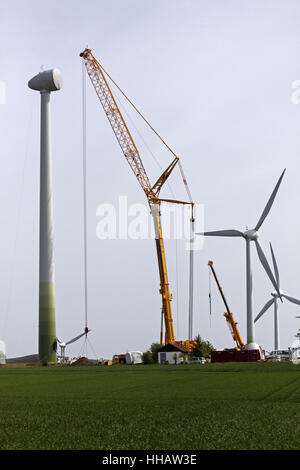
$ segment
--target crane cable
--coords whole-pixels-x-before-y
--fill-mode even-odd
[[[135,124],[134,121],[119,98],[117,94],[115,94],[116,100],[128,119],[131,123],[144,145],[147,150],[162,173],[163,170],[157,158],[151,150],[146,141]],[[179,279],[178,275],[179,271],[178,264],[178,241],[176,237],[175,242],[175,267],[176,275],[175,273],[176,284],[175,288],[176,292],[176,306],[177,328],[177,336],[179,336],[179,318],[180,314],[179,301]],[[191,203],[192,203],[191,193],[190,192],[185,178],[180,160],[178,160],[180,171]],[[166,183],[174,199],[175,199],[175,194],[171,186],[169,181],[167,179]],[[116,86],[126,98],[126,95],[122,92],[116,84]],[[190,298],[190,309],[192,301]]]
[[[25,145],[24,157],[21,170],[20,182],[19,187],[21,188],[20,193],[19,199],[17,204],[16,225],[16,230],[12,245],[13,249],[11,261],[10,266],[11,270],[9,278],[9,282],[7,291],[8,293],[6,308],[4,308],[3,327],[3,331],[5,335],[7,332],[7,319],[10,313],[12,297],[12,291],[15,278],[15,268],[17,252],[17,247],[19,239],[22,213],[22,208],[24,201],[24,196],[25,174],[26,169],[28,161],[30,150],[32,143],[30,134],[31,126],[32,126],[35,100],[34,96],[32,94],[31,103],[31,107],[28,111],[27,130]]]
[[[84,252],[84,302],[85,324],[85,331],[88,332],[88,308],[87,285],[87,209],[86,170],[86,80],[84,63],[82,63],[82,140],[83,144],[82,148],[83,152],[83,216],[84,222],[83,226]]]
[[[179,158],[175,153],[158,133],[151,125],[149,122],[138,109],[134,104],[122,90],[112,78],[100,63],[94,58],[97,64],[107,76],[120,92],[131,105],[140,116],[156,135],[161,141],[168,149],[173,155],[175,158]]]
[[[185,177],[183,171],[182,165],[179,158],[176,154],[159,134],[153,127],[140,111],[138,109],[135,105],[129,98],[112,78],[100,63],[94,58],[97,64],[106,75],[111,81],[114,85],[124,97],[144,121],[155,134],[167,149],[172,153],[174,157],[179,159],[178,162],[182,178],[191,204],[193,205],[193,203],[190,191]]]

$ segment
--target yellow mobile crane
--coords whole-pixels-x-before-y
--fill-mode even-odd
[[[222,289],[213,266],[213,262],[209,260],[208,264],[214,276],[217,285],[225,306],[226,310],[224,313],[226,320],[233,338],[236,343],[237,349],[241,350],[245,348],[245,345],[242,340],[238,329],[237,324],[234,319],[233,315],[230,310]]]
[[[179,159],[151,126],[127,97],[107,73],[92,54],[91,49],[86,48],[80,55],[83,59],[88,74],[119,144],[124,155],[144,192],[148,201],[154,224],[157,256],[158,260],[160,280],[160,293],[162,297],[162,325],[164,319],[165,332],[164,343],[176,343],[175,339],[171,305],[172,295],[170,292],[169,287],[161,223],[160,203],[163,201],[171,203],[184,204],[190,204],[192,209],[192,216],[191,220],[193,221],[193,203],[191,199],[189,191],[190,202],[179,201],[159,198],[159,194],[163,185],[172,172],[178,162],[185,185],[187,186]],[[129,102],[171,152],[175,157],[168,167],[152,186],[150,182],[137,148],[110,88],[107,81],[106,76],[113,82]],[[179,343],[189,350],[193,348],[194,342],[190,340]],[[163,331],[161,326],[160,343],[163,344]]]

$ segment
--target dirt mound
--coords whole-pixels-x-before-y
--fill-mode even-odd
[[[81,357],[76,360],[76,361],[71,364],[73,366],[89,366],[94,365],[94,362],[90,360],[89,359],[84,357]]]

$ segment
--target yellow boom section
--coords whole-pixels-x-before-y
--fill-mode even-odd
[[[237,323],[235,321],[232,313],[224,312],[224,317],[225,317],[228,324],[234,341],[236,342],[237,348],[242,349],[246,348],[241,338],[239,331],[237,327]]]
[[[226,307],[226,311],[224,314],[233,338],[236,343],[238,349],[243,349],[246,347],[245,346],[242,340],[238,329],[237,324],[234,319],[233,315],[230,310],[222,289],[213,266],[213,262],[209,260],[208,264],[214,276],[217,285],[225,306]]]
[[[166,344],[175,342],[175,339],[171,305],[172,295],[169,290],[166,262],[162,232],[160,214],[160,201],[183,204],[193,204],[190,202],[162,199],[158,198],[161,188],[173,170],[179,160],[177,156],[152,187],[137,148],[109,86],[101,66],[92,53],[90,49],[86,49],[79,55],[83,58],[86,69],[91,81],[124,155],[143,190],[147,197],[154,223],[156,242],[156,246],[160,278],[160,293],[162,297],[162,314],[164,319],[165,331],[165,336],[164,340]],[[163,341],[161,332],[161,342]]]

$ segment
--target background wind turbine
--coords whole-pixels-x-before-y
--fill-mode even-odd
[[[273,305],[274,305],[274,349],[276,352],[279,348],[279,330],[278,307],[278,300],[279,296],[277,291],[271,293],[272,298],[268,301],[256,317],[254,323]],[[290,302],[295,304],[300,305],[300,300],[286,295],[280,288],[280,280],[278,266],[276,260],[271,243],[270,242],[270,246],[275,275],[278,287],[280,292],[280,296],[286,299]]]
[[[283,177],[286,170],[284,170],[281,175],[254,229],[243,232],[236,230],[226,230],[198,233],[199,235],[210,236],[233,237],[243,237],[246,242],[246,274],[247,284],[246,282],[247,290],[247,342],[246,349],[259,349],[259,346],[255,343],[255,339],[253,315],[253,295],[252,276],[250,250],[250,242],[254,241],[259,259],[275,289],[279,297],[281,298],[279,288],[271,270],[267,260],[258,241],[258,231],[266,218],[272,206],[280,185]]]

